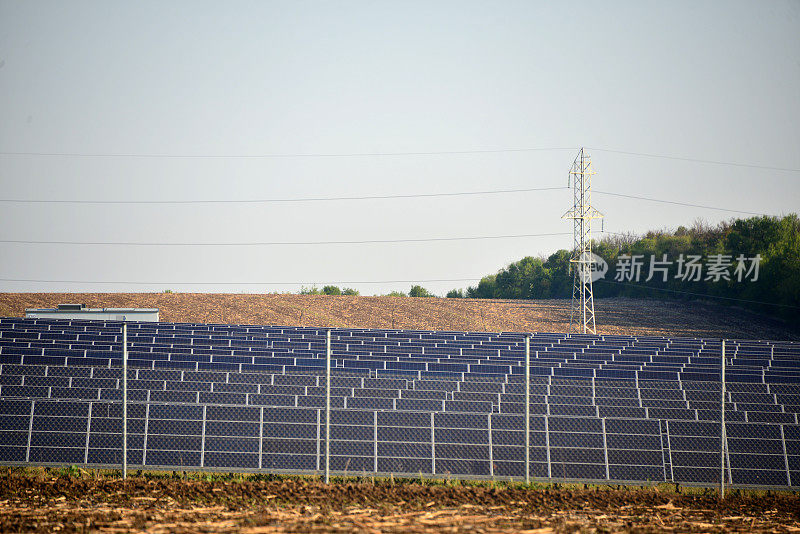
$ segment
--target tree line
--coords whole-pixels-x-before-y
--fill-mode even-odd
[[[800,327],[800,220],[795,213],[784,217],[763,216],[726,221],[713,226],[698,220],[689,228],[682,226],[674,230],[651,231],[643,236],[623,235],[606,236],[593,243],[593,251],[608,264],[608,273],[593,284],[595,298],[622,297],[669,299],[708,299],[781,317]],[[449,291],[448,297],[508,299],[530,299],[571,298],[573,282],[569,250],[560,250],[547,257],[526,257],[505,267],[495,274],[483,277],[476,286]],[[690,263],[699,268],[686,274]],[[631,266],[638,267],[638,278]]]
[[[327,285],[320,289],[315,286],[308,287],[302,286],[299,294],[308,295],[360,295],[359,291],[351,288],[340,289],[339,286]],[[408,293],[397,291],[392,291],[384,296],[403,297],[437,297],[420,285],[413,285]]]
[[[800,220],[795,213],[781,217],[761,216],[725,221],[713,226],[697,219],[691,226],[651,231],[643,235],[607,235],[593,242],[592,251],[608,265],[607,274],[593,284],[594,296],[598,298],[621,297],[685,300],[707,299],[783,318],[795,326],[800,326]],[[445,294],[448,298],[516,299],[555,299],[572,298],[573,274],[570,262],[571,252],[563,249],[548,256],[536,257],[529,256],[512,263],[495,274],[484,276],[476,286],[454,289]],[[303,287],[301,294],[359,295],[355,289],[326,286],[321,289]],[[421,285],[413,285],[408,292],[393,291],[386,296],[405,297],[436,297]]]

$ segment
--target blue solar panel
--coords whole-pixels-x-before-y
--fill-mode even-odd
[[[151,466],[318,470],[324,396],[324,330],[311,328],[158,324],[130,324],[129,402],[150,402],[148,419],[143,411],[129,418],[130,460]],[[600,480],[669,480],[712,483],[719,477],[719,341],[645,337],[534,335],[531,398],[531,473],[535,476]],[[524,476],[522,335],[346,330],[334,330],[332,464],[342,469]],[[119,399],[119,323],[82,321],[0,321],[0,398],[12,413],[0,413],[0,461],[44,461],[45,444],[61,431],[69,435],[52,454],[53,462],[100,463],[119,462],[119,404],[92,403],[92,414],[72,413],[82,400]],[[736,484],[783,485],[800,483],[800,439],[794,439],[800,410],[800,345],[762,342],[748,343],[729,342],[727,420],[748,435],[728,435],[731,481]],[[37,415],[30,421],[31,400],[35,398]],[[87,448],[86,433],[75,429],[92,425]],[[786,432],[786,440],[775,438],[775,428]],[[431,417],[436,446],[431,449]],[[131,404],[129,410],[144,410],[143,405]]]

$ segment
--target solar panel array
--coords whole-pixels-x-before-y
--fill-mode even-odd
[[[325,330],[316,328],[158,323],[128,323],[128,462],[133,468],[295,472],[315,472],[324,468]],[[331,469],[338,472],[476,477],[521,477],[525,475],[524,394],[524,334],[334,329],[331,389]],[[720,480],[721,340],[632,336],[598,336],[536,333],[531,336],[530,435],[530,474],[534,477],[563,480],[713,484]],[[117,467],[121,461],[121,326],[120,322],[5,318],[0,320],[0,463]],[[800,486],[800,343],[726,340],[726,475],[730,484],[744,486]]]

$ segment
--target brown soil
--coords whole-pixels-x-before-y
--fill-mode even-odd
[[[69,293],[0,293],[0,316],[24,316],[25,308],[49,308],[61,303],[83,303],[91,307],[158,307],[161,321],[300,326],[486,331],[565,332],[569,326],[569,300],[497,300],[268,294]],[[599,299],[595,302],[598,332],[607,334],[660,335],[746,339],[800,339],[800,333],[779,321],[736,308],[709,303],[626,299]]]
[[[160,533],[240,532],[249,534],[280,532],[525,532],[529,533],[604,532],[800,532],[800,497],[793,493],[734,493],[721,502],[711,490],[683,493],[657,488],[610,488],[546,487],[539,489],[488,485],[433,485],[350,482],[327,485],[311,479],[213,481],[131,478],[126,482],[113,478],[50,477],[41,472],[38,476],[8,474],[0,476],[0,529],[4,532],[137,532]]]

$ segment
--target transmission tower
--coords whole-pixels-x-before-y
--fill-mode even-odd
[[[572,164],[569,175],[573,185],[574,205],[561,218],[572,219],[574,224],[574,242],[570,265],[573,275],[573,287],[569,331],[596,334],[592,281],[592,267],[595,263],[593,258],[592,249],[591,220],[604,217],[601,213],[591,206],[591,176],[597,173],[593,169],[590,157],[582,147]]]

